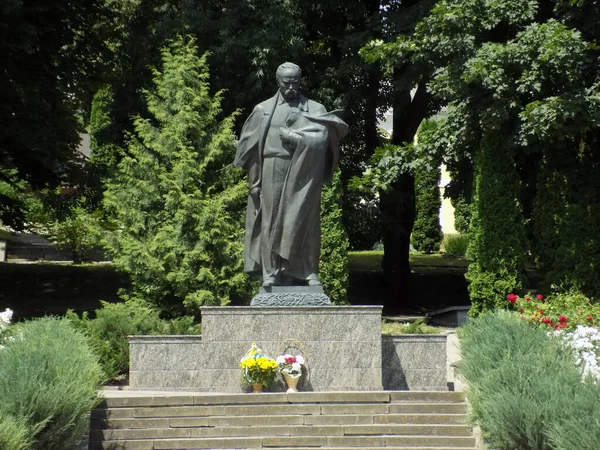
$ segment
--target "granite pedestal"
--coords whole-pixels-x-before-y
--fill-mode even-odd
[[[134,389],[182,389],[212,392],[241,392],[239,361],[254,341],[266,352],[275,357],[289,345],[301,349],[306,360],[308,370],[299,387],[305,391],[373,391],[382,390],[381,306],[320,306],[230,307],[202,307],[202,336],[147,336],[130,338],[131,361],[130,372],[130,387]]]

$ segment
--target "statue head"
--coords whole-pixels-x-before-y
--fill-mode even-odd
[[[276,78],[279,89],[279,91],[286,101],[290,102],[295,100],[299,93],[299,87],[301,80],[301,68],[295,64],[287,62],[279,66],[276,72]]]

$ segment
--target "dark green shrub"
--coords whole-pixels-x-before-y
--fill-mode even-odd
[[[468,233],[471,217],[471,207],[470,203],[460,196],[457,200],[451,199],[451,202],[454,208],[454,225],[456,230],[460,233]]]
[[[125,378],[129,370],[129,348],[128,335],[189,334],[195,334],[200,332],[200,326],[194,324],[194,319],[188,316],[172,320],[161,320],[159,310],[135,301],[128,301],[123,303],[110,303],[102,302],[103,307],[95,311],[95,318],[91,319],[86,312],[80,317],[72,312],[67,312],[67,318],[78,328],[84,330],[99,353],[101,365],[108,379],[117,381]]]
[[[354,251],[366,250],[370,250],[382,240],[381,221],[379,209],[375,201],[362,202],[358,200],[353,204],[348,206],[345,212],[345,226],[348,233],[349,241],[349,248]]]
[[[319,269],[319,276],[325,291],[334,303],[339,304],[347,303],[347,292],[349,280],[349,270],[348,251],[349,243],[348,236],[342,224],[341,193],[341,184],[338,170],[331,184],[324,186],[322,194],[321,213],[321,249]]]
[[[441,205],[441,199],[439,185],[442,170],[438,167],[422,167],[417,170],[415,176],[416,210],[416,218],[411,237],[412,244],[416,250],[428,254],[436,252],[440,249],[440,246],[443,239],[439,217]]]
[[[162,49],[162,68],[154,71],[154,87],[142,94],[151,118],[135,117],[135,131],[128,142],[127,155],[119,162],[114,176],[107,180],[103,203],[113,222],[113,232],[107,233],[104,244],[117,269],[128,274],[132,283],[131,297],[143,300],[174,316],[197,312],[201,305],[220,305],[247,300],[251,297],[251,285],[248,277],[243,271],[243,234],[248,188],[241,171],[232,165],[235,153],[234,116],[221,117],[221,93],[212,94],[209,84],[209,75],[206,57],[198,57],[198,48],[192,38],[180,38]]]
[[[443,245],[443,249],[447,255],[451,255],[457,257],[465,257],[468,246],[469,240],[468,234],[451,234],[444,237]]]
[[[31,432],[26,420],[22,418],[15,419],[14,417],[5,414],[0,411],[0,449],[5,450],[26,450],[30,448],[31,444]]]
[[[88,425],[88,414],[98,401],[97,391],[102,380],[102,371],[97,357],[84,334],[74,329],[68,320],[54,318],[45,318],[12,326],[12,338],[5,340],[4,347],[0,352],[0,411],[3,416],[13,417],[16,422],[13,432],[20,433],[23,422],[27,422],[30,437],[36,450],[62,450],[71,448],[82,436]]]
[[[547,434],[548,424],[558,424],[566,420],[565,405],[570,404],[575,408],[582,389],[588,389],[581,381],[581,372],[576,366],[573,354],[559,337],[554,336],[539,328],[531,326],[527,321],[521,321],[518,314],[501,311],[493,313],[487,313],[470,320],[469,324],[459,331],[462,353],[462,360],[459,366],[459,371],[469,385],[467,395],[472,407],[472,417],[480,426],[493,448],[528,450],[548,450],[552,448]]]
[[[512,292],[523,287],[525,240],[522,215],[518,199],[519,193],[519,183],[513,159],[505,144],[497,135],[485,135],[476,159],[475,190],[472,206],[472,213],[467,254],[470,262],[466,276],[472,306],[469,313],[475,316],[482,311],[505,307],[506,292]]]

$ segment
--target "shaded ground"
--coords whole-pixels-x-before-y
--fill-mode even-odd
[[[427,256],[423,258],[411,258],[412,274],[409,288],[404,299],[400,304],[388,305],[384,308],[384,315],[423,315],[428,312],[451,306],[457,306],[470,305],[466,282],[464,276],[466,269],[466,260],[453,260]],[[373,305],[386,304],[386,292],[382,270],[362,269],[353,264],[353,269],[350,273],[350,285],[348,294],[350,302],[355,305]]]
[[[15,311],[15,320],[50,314],[63,314],[68,308],[77,311],[92,311],[100,307],[100,300],[115,302],[120,300],[117,294],[119,289],[128,286],[127,277],[119,274],[108,264],[97,264],[81,265],[37,263],[24,264],[0,263],[0,312],[9,307]],[[422,315],[427,312],[449,306],[470,305],[464,276],[466,261],[427,255],[412,255],[413,275],[411,281],[411,288],[402,304],[386,307],[384,313],[390,315]],[[355,305],[383,305],[386,295],[380,265],[382,252],[362,252],[350,254],[351,269],[349,295],[350,302]]]
[[[0,311],[9,308],[14,309],[14,320],[51,314],[63,314],[68,309],[79,311],[92,311],[100,307],[100,300],[112,302],[119,301],[117,290],[128,285],[127,277],[115,272],[111,265],[105,264],[95,264],[76,266],[69,264],[54,264],[32,263],[28,264],[0,263]]]

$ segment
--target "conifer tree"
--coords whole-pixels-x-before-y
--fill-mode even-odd
[[[143,93],[151,118],[135,117],[135,130],[128,143],[127,154],[119,164],[115,176],[106,184],[105,206],[114,219],[117,231],[107,236],[106,245],[117,268],[129,274],[133,288],[126,298],[138,298],[157,306],[172,315],[196,311],[200,305],[223,305],[249,296],[250,283],[242,268],[244,216],[247,187],[240,172],[231,165],[235,154],[234,115],[219,121],[221,93],[212,96],[209,91],[209,74],[205,56],[198,57],[194,39],[188,37],[175,40],[162,50],[162,70],[154,69],[154,88]]]
[[[321,205],[321,249],[319,269],[319,276],[326,292],[334,304],[348,304],[347,293],[349,282],[349,265],[348,254],[349,240],[348,235],[342,224],[342,208],[341,203],[342,189],[339,169],[335,174],[331,184],[323,186]]]

